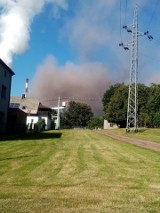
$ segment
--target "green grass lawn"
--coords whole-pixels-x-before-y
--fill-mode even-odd
[[[65,213],[80,212],[84,213],[89,212],[101,213],[105,212],[114,213],[144,213],[149,212],[156,213],[160,212],[160,154],[156,152],[118,141],[99,134],[94,131],[84,130],[64,130],[62,131],[52,131],[39,134],[31,134],[15,136],[11,138],[5,138],[0,140],[0,212],[3,213]]]
[[[139,132],[135,133],[134,132],[126,133],[126,129],[120,128],[118,129],[114,129],[110,130],[112,131],[119,134],[126,136],[133,137],[146,140],[152,141],[160,143],[160,128],[158,129],[154,128],[156,129],[148,128],[141,128],[140,127]]]

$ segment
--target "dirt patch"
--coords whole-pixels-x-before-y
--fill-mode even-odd
[[[97,132],[107,136],[111,137],[115,139],[129,143],[142,147],[153,150],[159,152],[160,152],[160,144],[155,142],[143,140],[142,139],[132,138],[125,136],[121,136],[123,135],[116,134],[108,130],[97,130]]]

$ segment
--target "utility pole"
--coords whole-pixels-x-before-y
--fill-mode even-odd
[[[60,129],[60,97],[58,97],[58,103],[57,116],[57,129]]]
[[[149,40],[152,40],[153,38],[154,37],[150,36],[148,31],[144,33],[142,33],[138,32],[138,10],[136,5],[134,12],[134,20],[132,25],[130,26],[122,26],[124,27],[122,28],[127,30],[127,32],[132,33],[132,40],[126,44],[120,43],[119,46],[122,46],[125,50],[129,50],[129,46],[131,46],[131,56],[130,75],[129,89],[128,98],[127,119],[126,130],[128,132],[132,131],[137,132],[138,132],[138,89],[137,85],[138,79],[138,37],[140,36],[147,35]]]

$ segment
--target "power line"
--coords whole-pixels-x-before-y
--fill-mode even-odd
[[[150,13],[149,14],[150,10],[149,11],[141,5],[138,3],[137,6],[140,10],[144,12],[148,17],[150,17],[150,19],[149,19],[147,29],[150,27],[153,21],[153,19],[155,19],[159,21],[160,23],[160,18],[159,17],[155,17],[156,13],[156,11],[158,8],[159,0],[157,0],[155,4],[154,8],[151,14]]]
[[[128,4],[128,0],[126,0],[125,3],[125,11],[124,24],[126,24],[127,14]]]
[[[158,8],[159,0],[157,0],[155,4],[155,6],[152,13],[148,26],[148,30],[149,29],[151,25],[156,12],[157,8]]]
[[[61,101],[66,101],[64,100],[69,101],[98,101],[102,100],[103,96],[101,97],[61,97]],[[58,101],[58,97],[54,98],[50,98],[46,99],[39,98],[40,101],[45,102],[55,102],[53,101],[57,102]]]
[[[122,0],[118,1],[120,2],[120,6],[119,4],[120,10],[120,39],[122,43],[122,32],[121,30],[122,26],[122,22],[121,24],[122,20],[122,16],[121,18],[122,14],[122,10],[121,5],[122,7],[121,1]]]

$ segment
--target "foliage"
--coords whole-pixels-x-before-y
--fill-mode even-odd
[[[90,120],[89,121],[87,127],[90,129],[94,129],[97,128],[95,129],[99,128],[103,128],[103,119],[104,121],[103,117],[95,117]]]
[[[149,96],[150,92],[150,88],[146,86],[143,84],[138,84],[138,125],[142,127],[144,127],[148,126],[149,121],[150,117],[148,113],[148,103],[150,95]]]
[[[156,112],[154,116],[153,122],[153,126],[157,128],[159,128],[160,126],[160,111],[158,112]]]
[[[37,121],[38,131],[44,131],[45,129],[45,124],[46,126],[45,121],[45,119],[39,118],[38,123]]]
[[[118,84],[112,85],[110,86],[108,90],[107,89],[103,96],[102,103],[103,103],[103,107],[104,113],[108,108],[108,106],[111,99],[117,89],[118,88],[119,88],[121,84],[120,83],[116,83]]]
[[[138,122],[140,127],[160,127],[159,119],[160,109],[160,85],[158,84],[153,84],[149,87],[143,84],[138,84]],[[108,120],[110,122],[119,124],[122,128],[126,126],[127,113],[128,93],[128,86],[123,84],[116,84],[111,86],[105,93],[102,102],[103,102],[104,110],[104,118]]]
[[[51,110],[51,115],[53,116],[57,115],[57,111],[54,109]]]
[[[117,123],[121,127],[125,127],[126,125],[127,107],[128,90],[128,86],[127,86],[123,84],[119,84],[118,87],[116,84],[116,89],[114,90],[114,94],[112,94],[111,98],[109,103],[107,103],[107,107],[105,113],[105,117],[109,122],[113,123]],[[112,87],[111,90],[113,89]]]
[[[51,111],[49,113],[49,117],[51,120],[51,128],[52,130],[55,129],[55,116],[57,115],[57,111],[55,109],[51,109]]]
[[[52,130],[55,129],[55,120],[53,118],[51,121],[51,128]]]
[[[69,128],[78,127],[86,127],[88,122],[93,116],[93,114],[90,106],[86,104],[78,102],[72,101],[69,104],[69,105],[64,113],[63,118],[63,125]]]
[[[148,109],[150,113],[150,114],[155,113],[160,111],[160,84],[152,84],[150,88],[150,91],[148,105]]]

